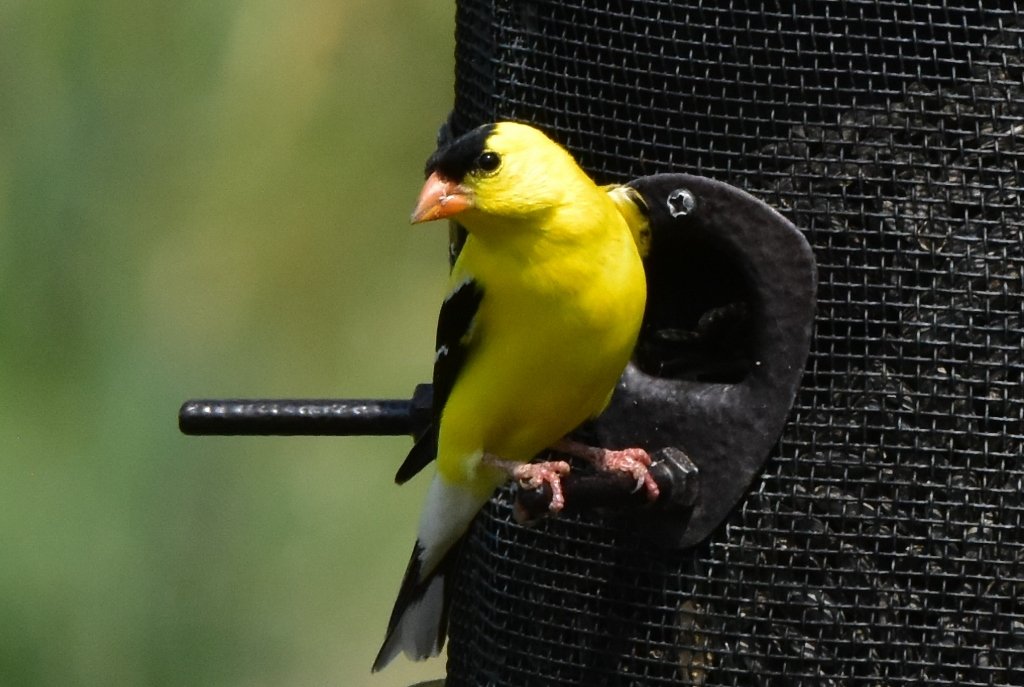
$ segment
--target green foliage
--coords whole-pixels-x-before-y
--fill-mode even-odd
[[[399,666],[373,678],[368,674],[409,552],[425,479],[399,489],[390,480],[410,443],[405,439],[188,438],[176,432],[176,411],[182,400],[198,396],[406,396],[430,374],[434,320],[447,272],[444,227],[409,228],[407,220],[436,131],[451,105],[453,8],[439,2],[154,0],[7,0],[0,13],[0,685],[403,685],[443,673],[442,665]]]

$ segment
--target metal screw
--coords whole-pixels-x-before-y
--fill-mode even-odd
[[[687,215],[695,209],[696,205],[696,200],[693,194],[687,188],[680,188],[671,192],[667,198],[667,206],[672,217],[676,218]]]

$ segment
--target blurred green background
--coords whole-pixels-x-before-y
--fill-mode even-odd
[[[425,479],[398,489],[391,478],[411,442],[403,438],[189,438],[176,429],[176,410],[187,397],[296,396],[407,397],[430,373],[435,318],[446,276],[446,228],[410,228],[407,220],[435,134],[452,103],[453,8],[450,3],[355,0],[182,0],[6,0],[0,4],[0,685],[403,685],[444,674],[442,661],[413,665],[402,659],[379,676],[369,674],[411,546]]]

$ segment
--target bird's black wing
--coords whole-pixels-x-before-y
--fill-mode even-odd
[[[474,279],[466,279],[450,292],[443,303],[439,315],[436,342],[436,354],[433,375],[433,416],[431,424],[418,439],[396,474],[395,481],[400,484],[407,481],[436,458],[439,421],[447,400],[468,356],[476,314],[483,297],[483,290]]]

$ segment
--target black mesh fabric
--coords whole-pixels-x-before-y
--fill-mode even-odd
[[[456,132],[490,120],[512,118],[536,123],[564,142],[600,182],[622,181],[645,174],[679,171],[710,176],[748,190],[779,209],[807,234],[818,260],[820,287],[815,339],[796,407],[764,473],[727,521],[702,545],[686,553],[658,549],[612,518],[581,514],[523,528],[512,522],[508,490],[488,506],[471,531],[455,593],[450,632],[448,685],[1024,685],[1024,207],[1024,13],[1013,2],[870,0],[787,2],[722,1],[601,3],[460,1],[457,12]]]

